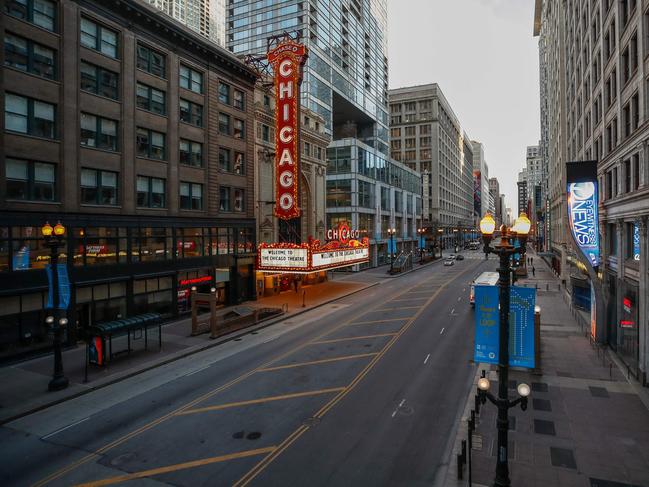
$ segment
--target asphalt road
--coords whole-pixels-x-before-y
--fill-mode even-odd
[[[138,485],[227,486],[400,486],[432,485],[444,466],[457,421],[475,370],[470,360],[473,346],[472,311],[468,303],[469,283],[478,273],[495,268],[495,261],[484,262],[479,252],[466,252],[471,257],[448,268],[437,264],[380,284],[342,300],[207,351],[14,422],[0,428],[0,484],[5,485],[113,485],[127,483]]]

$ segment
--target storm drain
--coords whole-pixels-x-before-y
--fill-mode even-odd
[[[610,397],[608,391],[605,387],[601,387],[589,386],[589,388],[590,392],[593,397],[605,398],[609,398]]]
[[[534,419],[534,432],[537,434],[541,434],[553,436],[556,436],[554,421],[548,421],[544,420]]]
[[[577,468],[574,456],[573,450],[569,449],[554,447],[550,447],[551,462],[553,466],[573,469]]]

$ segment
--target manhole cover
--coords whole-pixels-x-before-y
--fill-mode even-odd
[[[314,426],[320,423],[321,419],[319,418],[313,417],[309,417],[311,418],[308,418],[303,421],[303,425],[311,427],[312,426]]]
[[[249,440],[255,440],[259,439],[262,435],[260,432],[251,432],[245,437]]]
[[[130,462],[136,459],[137,455],[135,452],[130,452],[118,456],[109,461],[110,465],[118,467],[125,464]]]
[[[237,439],[242,439],[244,436],[244,431],[239,431],[234,433],[233,432],[232,438]]]

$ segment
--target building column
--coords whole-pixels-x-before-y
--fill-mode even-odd
[[[648,222],[647,218],[641,218],[635,223],[639,226],[640,238],[639,282],[639,291],[638,304],[639,320],[638,324],[639,330],[639,364],[641,375],[641,380],[644,386],[647,382],[647,373],[649,370],[649,256],[648,226]]]
[[[620,219],[616,221],[617,256],[617,286],[616,301],[615,305],[617,310],[617,320],[614,326],[619,327],[619,321],[623,315],[624,277],[625,272],[624,253],[626,248],[625,243],[624,221]],[[618,348],[622,345],[621,341],[623,337],[621,333],[617,334]]]

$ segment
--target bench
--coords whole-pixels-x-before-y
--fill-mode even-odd
[[[86,342],[86,366],[90,361],[90,347],[92,339],[96,337],[100,338],[102,347],[102,359],[106,355],[104,351],[106,337],[108,340],[108,362],[113,360],[112,337],[128,334],[128,345],[127,352],[130,353],[131,349],[131,331],[138,330],[144,330],[145,340],[145,351],[148,347],[148,327],[158,327],[158,333],[159,349],[161,349],[161,330],[162,316],[157,313],[146,313],[127,318],[100,323],[95,324],[86,330],[88,338]],[[97,365],[104,365],[104,360],[98,360]]]

